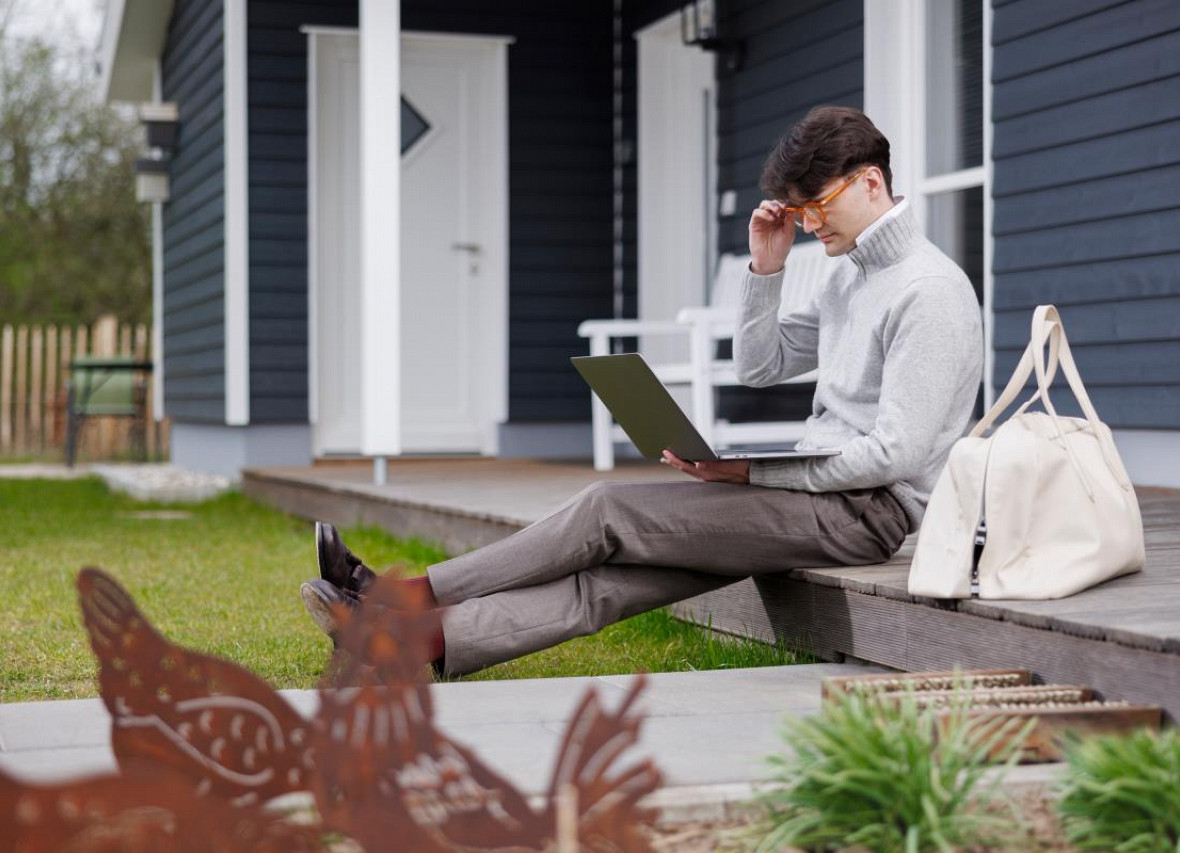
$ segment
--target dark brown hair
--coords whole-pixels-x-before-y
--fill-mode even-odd
[[[879,167],[884,176],[887,191],[892,198],[889,142],[864,113],[853,108],[836,106],[820,106],[814,108],[779,140],[764,165],[759,185],[769,198],[786,199],[792,189],[804,200],[815,198],[829,180],[851,173],[856,166],[871,165]]]

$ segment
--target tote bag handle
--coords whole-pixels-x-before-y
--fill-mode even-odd
[[[1120,473],[1120,468],[1111,459],[1112,448],[1107,447],[1100,421],[1078,373],[1057,309],[1051,305],[1037,307],[1032,318],[1029,342],[1005,389],[992,407],[968,434],[973,437],[981,437],[1017,397],[1034,371],[1037,377],[1037,390],[1014,415],[1020,415],[1033,403],[1041,399],[1070,458],[1085,486],[1088,495],[1093,499],[1093,493],[1089,481],[1064,437],[1057,415],[1049,396],[1049,387],[1055,376],[1059,364],[1095,435],[1107,466],[1125,491],[1132,486]],[[1048,340],[1050,351],[1047,365],[1044,358],[1044,346]]]
[[[1105,463],[1115,479],[1124,490],[1131,490],[1131,484],[1121,473],[1121,467],[1116,461],[1118,452],[1105,437],[1105,430],[1089,397],[1076,366],[1065,331],[1057,310],[1053,305],[1038,307],[1033,320],[1037,344],[1037,356],[1043,355],[1044,337],[1048,335],[1060,338],[1059,357],[1062,371],[1072,392],[1079,403],[1097,441]],[[1052,381],[1052,373],[1047,374],[1042,358],[1038,357],[1034,364],[1037,372],[1038,386],[1045,407],[1060,431],[1056,412],[1049,397],[1049,385]],[[1037,325],[1038,314],[1041,321],[1039,330]]]
[[[1043,340],[1038,346],[1037,339],[1043,321],[1034,313],[1032,329],[1029,341],[1006,387],[991,408],[968,434],[973,437],[982,436],[1017,397],[1023,389],[1033,371],[1033,360],[1043,354]],[[1050,384],[1055,376],[1059,361],[1060,337],[1052,334],[1049,339],[1050,347],[1049,363],[1047,371],[1047,380]],[[1044,393],[1038,384],[1038,390],[1013,415],[1020,415],[1032,404],[1042,397]]]

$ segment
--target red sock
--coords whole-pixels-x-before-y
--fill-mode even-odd
[[[437,662],[443,659],[445,652],[445,639],[441,627],[432,639],[429,651],[431,662]]]
[[[402,579],[412,600],[422,600],[426,608],[432,610],[437,609],[439,606],[427,575],[417,577]],[[431,639],[429,650],[430,659],[432,662],[441,661],[445,652],[445,639],[441,626]]]
[[[400,581],[406,585],[406,591],[410,593],[412,600],[421,600],[427,609],[437,609],[439,605],[427,576],[423,575],[418,577],[406,578]]]

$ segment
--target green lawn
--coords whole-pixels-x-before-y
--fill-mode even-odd
[[[316,575],[310,523],[266,508],[234,492],[196,505],[144,504],[108,491],[100,481],[0,481],[0,590],[5,598],[0,605],[0,702],[93,696],[96,692],[95,667],[78,612],[72,579],[80,567],[102,566],[126,586],[150,620],[171,640],[242,663],[278,687],[313,688],[323,672],[331,645],[305,615],[297,593],[300,581]],[[622,622],[596,635],[490,669],[468,678],[518,678],[755,666],[802,662],[803,655],[750,642],[723,639],[657,611]],[[398,540],[374,528],[344,529],[345,540],[373,566],[399,563],[415,574],[446,556],[426,543]],[[191,513],[180,519],[144,517],[160,508]]]

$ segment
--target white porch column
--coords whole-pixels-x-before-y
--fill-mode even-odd
[[[156,429],[158,422],[164,420],[164,365],[163,332],[164,319],[163,304],[164,299],[163,282],[163,220],[162,203],[156,202],[151,204],[152,250],[152,337],[147,358],[153,361],[152,382],[153,410],[150,415],[153,422],[151,429]],[[158,57],[153,67],[152,96],[153,103],[162,103],[162,62]]]
[[[886,3],[864,0],[864,112],[891,142],[891,164],[894,192],[910,196],[913,213],[924,228],[925,205],[918,203],[917,192],[925,172],[922,164],[924,141],[922,116],[926,104],[915,94],[924,91],[919,84],[923,70],[922,11],[919,0]]]
[[[233,426],[244,426],[250,423],[249,328],[249,239],[247,101],[247,25],[246,0],[225,0],[223,9],[224,101],[224,256],[225,424]]]
[[[360,0],[360,152],[361,194],[360,334],[361,446],[362,454],[379,457],[401,453],[400,233],[400,3],[383,0]],[[377,465],[374,471],[379,474],[384,465]]]

